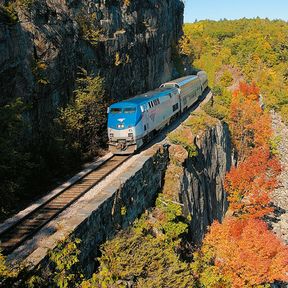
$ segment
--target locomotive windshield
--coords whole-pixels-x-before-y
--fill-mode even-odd
[[[131,114],[136,112],[136,108],[128,107],[129,108],[124,108],[124,113],[127,114]]]
[[[122,109],[120,108],[111,108],[110,111],[111,114],[118,114],[122,113]]]

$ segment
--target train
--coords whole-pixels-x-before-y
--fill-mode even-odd
[[[114,103],[107,109],[108,117],[108,139],[109,151],[117,155],[121,155],[132,154],[146,143],[150,141],[153,136],[171,122],[195,103],[203,93],[208,86],[208,79],[205,71],[201,71],[196,74],[183,77],[161,84],[159,88],[120,102]]]

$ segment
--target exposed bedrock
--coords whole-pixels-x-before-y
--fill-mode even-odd
[[[208,128],[202,136],[194,138],[198,155],[195,157],[187,158],[184,163],[184,172],[181,181],[180,200],[184,205],[184,213],[191,216],[190,231],[192,239],[198,244],[203,238],[208,226],[215,220],[221,221],[227,209],[228,205],[225,191],[223,185],[226,171],[230,170],[231,164],[231,147],[229,130],[226,124],[220,124],[213,127]]]
[[[179,0],[120,1],[106,0],[86,0],[82,1],[74,0],[34,0],[27,8],[21,7],[16,8],[19,19],[17,23],[11,24],[0,10],[0,105],[7,103],[9,100],[20,97],[33,106],[29,117],[34,133],[45,130],[46,124],[50,122],[59,106],[64,105],[72,95],[75,88],[75,80],[80,67],[85,68],[89,73],[98,74],[105,78],[107,90],[110,96],[118,99],[125,98],[156,87],[162,82],[172,77],[173,64],[171,52],[172,48],[182,34],[183,12],[184,4]]]

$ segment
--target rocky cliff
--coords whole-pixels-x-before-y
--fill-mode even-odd
[[[178,138],[171,136],[172,141],[178,145],[172,144],[169,149],[170,163],[166,172],[165,180],[166,186],[164,184],[164,193],[169,193],[174,200],[181,203],[184,216],[190,219],[189,230],[189,234],[194,243],[200,243],[203,238],[208,227],[216,220],[221,222],[228,207],[227,197],[224,188],[224,180],[226,172],[230,170],[232,163],[231,143],[228,125],[206,115],[204,119],[202,114],[196,117],[195,125],[190,128],[189,119],[187,120],[188,126],[185,126],[185,122],[177,130],[173,132]],[[186,144],[181,143],[184,136],[188,139],[189,143],[193,143],[193,152],[187,148]],[[206,127],[203,129],[195,129],[196,122],[205,121]]]
[[[191,216],[190,229],[190,233],[192,238],[196,243],[202,240],[208,226],[210,226],[215,219],[221,222],[228,207],[225,191],[223,185],[226,171],[230,170],[231,164],[231,146],[228,126],[219,124],[217,126],[211,127],[206,130],[204,135],[195,141],[197,149],[197,156],[187,158],[184,165],[184,170],[183,177],[181,181],[180,199],[184,206],[184,213]]]
[[[172,49],[182,33],[183,13],[183,3],[179,0],[119,0],[21,0],[13,1],[1,0],[0,19],[0,105],[4,104],[13,99],[20,97],[32,106],[29,118],[35,132],[43,130],[54,116],[58,107],[64,105],[72,96],[79,67],[85,68],[90,74],[103,76],[105,80],[108,94],[117,99],[125,98],[155,87],[172,76],[173,67],[172,58]]]

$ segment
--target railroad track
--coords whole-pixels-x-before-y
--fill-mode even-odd
[[[40,229],[77,200],[89,190],[107,176],[129,158],[132,156],[130,155],[114,155],[94,170],[93,170],[62,191],[58,194],[54,196],[22,218],[10,227],[0,233],[0,248],[5,255],[9,254],[32,236]]]

